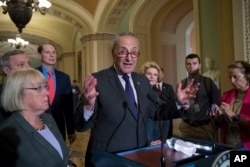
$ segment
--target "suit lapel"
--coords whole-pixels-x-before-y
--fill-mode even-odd
[[[52,157],[54,158],[50,157],[53,159],[57,158],[55,159],[61,158],[59,154],[55,148],[50,144],[48,144],[48,141],[42,137],[39,133],[34,133],[36,132],[32,133],[32,138],[33,136],[34,141],[38,142],[41,147],[42,148],[48,150],[46,151],[51,153],[49,154],[54,156]],[[65,156],[64,154],[63,156]]]
[[[48,153],[49,151],[51,156],[52,155],[53,155],[52,159],[61,158],[58,152],[57,151],[52,145],[48,143],[48,141],[44,138],[33,128],[29,124],[19,113],[15,113],[16,118],[16,122],[18,122],[20,126],[22,126],[25,131],[29,134],[32,139],[33,137],[33,141],[31,142],[37,142],[42,149],[46,149]],[[45,120],[44,120],[47,126],[49,126],[53,134],[57,134],[55,136],[56,138],[59,134],[56,133],[54,129],[54,127],[52,127],[51,123],[50,123]],[[58,140],[59,143],[61,147],[63,153],[64,159],[67,155],[65,154],[65,150],[63,150],[62,143],[62,141]]]
[[[141,84],[142,84],[140,79],[139,79],[138,75],[137,75],[134,73],[131,74],[133,81],[134,85],[137,95],[137,104],[139,115],[140,118],[140,114],[143,114],[141,110],[141,107],[140,107],[142,103],[141,99],[144,99],[141,97],[144,93],[146,91],[142,89]]]
[[[60,74],[56,71],[58,70],[54,69],[56,82],[55,94],[55,98],[54,99],[56,99],[58,95],[59,90],[60,92],[61,84],[59,84],[64,82],[65,81],[60,81],[61,79]],[[52,101],[54,102],[56,100]]]
[[[68,148],[63,146],[67,145],[65,143],[65,142],[61,136],[61,134],[59,130],[57,129],[56,124],[54,125],[51,124],[51,122],[44,120],[46,124],[50,130],[54,135],[58,142],[61,148],[64,160],[68,155],[67,156],[68,152]],[[54,147],[52,147],[50,148],[54,150],[53,151],[55,150]]]
[[[113,87],[113,91],[114,91],[118,94],[120,94],[120,96],[122,99],[122,101],[127,101],[125,91],[123,91],[123,88],[121,83],[115,70],[112,66],[109,71],[109,75],[108,76],[110,79],[108,81],[111,85],[112,89]]]

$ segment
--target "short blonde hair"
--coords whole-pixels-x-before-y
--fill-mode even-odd
[[[142,66],[141,69],[141,73],[144,74],[145,74],[147,69],[149,68],[153,68],[157,69],[158,73],[159,74],[161,70],[160,66],[155,62],[153,61],[147,61],[149,62],[145,62]]]
[[[13,112],[14,111],[20,111],[24,109],[23,100],[23,92],[25,87],[33,87],[39,83],[44,84],[46,84],[46,80],[41,72],[35,69],[31,68],[27,69],[24,69],[12,71],[6,78],[4,82],[4,84],[2,88],[1,102],[3,107],[5,111]]]

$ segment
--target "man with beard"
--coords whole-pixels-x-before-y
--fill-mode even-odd
[[[217,130],[212,121],[210,114],[212,104],[220,104],[220,93],[217,87],[214,82],[210,78],[202,76],[199,71],[201,67],[200,59],[197,54],[189,54],[186,58],[185,65],[188,73],[188,77],[182,80],[182,84],[183,88],[190,79],[194,79],[194,83],[201,83],[195,99],[189,101],[190,105],[190,108],[182,113],[182,120],[179,127],[182,136],[187,137],[194,138],[202,140],[211,140],[210,134],[215,139],[217,134]]]

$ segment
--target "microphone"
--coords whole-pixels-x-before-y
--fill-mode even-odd
[[[107,151],[109,150],[107,150],[113,137],[120,127],[126,116],[126,110],[128,106],[128,102],[124,101],[125,102],[122,102],[123,109],[124,113],[123,111],[123,116],[117,127],[115,129],[109,139],[106,146],[105,151],[109,152]]]
[[[204,128],[198,124],[194,121],[191,123],[193,123],[198,127],[204,131],[209,137],[212,143],[212,144],[211,148],[212,147],[211,149],[212,155],[215,151],[216,146],[215,141],[212,135],[210,134],[212,133],[210,133]]]
[[[156,95],[152,94],[147,94],[148,99],[156,105],[158,105],[155,107],[160,108],[158,107],[162,105],[165,104],[165,102],[160,100]]]
[[[123,108],[126,109],[128,105],[128,104],[125,100],[122,104]]]
[[[191,113],[188,114],[192,116],[188,117],[190,118],[190,120],[192,123],[193,124],[197,127],[201,129],[202,131],[206,133],[210,140],[212,144],[211,149],[212,155],[215,151],[216,146],[215,141],[213,137],[210,132],[209,132],[194,120],[193,116],[192,118],[193,114]],[[202,145],[197,145],[196,143],[196,147],[199,149],[202,149]],[[180,114],[181,118],[184,120],[185,118],[183,114]],[[207,152],[208,148],[206,147],[204,147]],[[191,110],[190,112],[192,112]]]
[[[152,94],[147,94],[148,99],[153,102],[155,106],[158,111],[157,110],[157,115],[158,121],[160,121],[162,120],[162,117],[160,117],[160,105],[161,107],[164,103],[165,105],[165,102],[160,101],[158,97],[156,95]],[[159,122],[160,137],[161,143],[161,150],[160,165],[161,167],[165,167],[166,165],[166,161],[164,149],[163,133],[163,131],[162,133],[163,129],[162,124]]]
[[[164,92],[163,91],[160,95],[160,98],[164,101],[166,102],[164,103],[169,103],[170,101],[168,97],[166,96]]]

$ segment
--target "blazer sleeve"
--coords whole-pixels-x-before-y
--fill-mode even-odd
[[[11,127],[5,127],[7,128],[2,128],[0,131],[0,150],[1,154],[0,159],[0,166],[16,166],[16,161],[17,163],[18,157],[17,150],[20,143],[20,141],[17,135],[16,129]]]
[[[180,118],[180,113],[182,110],[183,109],[178,110],[176,104],[176,96],[174,92],[173,87],[171,85],[164,83],[164,88],[162,93],[164,97],[166,102],[165,103],[162,107],[162,112],[164,112],[164,118],[167,119]]]
[[[74,119],[74,113],[73,100],[73,96],[72,89],[69,76],[65,74],[66,75],[60,75],[63,80],[64,83],[65,81],[65,92],[62,96],[62,100],[61,102],[64,107],[63,106],[63,110],[65,118],[67,129],[67,133],[68,135],[76,133],[75,132]],[[57,82],[62,83],[61,81],[58,80]]]
[[[84,105],[84,101],[82,100],[78,105],[76,109],[76,114],[75,112],[74,117],[75,127],[76,131],[82,132],[87,130],[93,127],[95,115],[96,115],[96,114],[95,110],[93,114],[87,122],[84,118],[84,111],[83,107]]]

